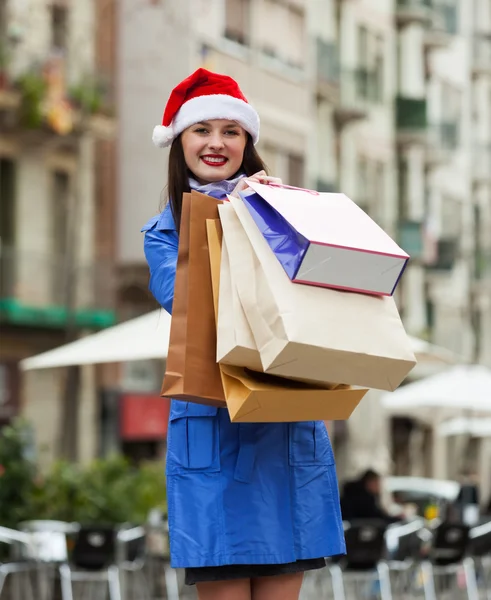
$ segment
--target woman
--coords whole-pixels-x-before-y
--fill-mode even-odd
[[[186,583],[197,585],[199,600],[298,600],[304,571],[325,566],[325,557],[344,553],[345,549],[333,452],[323,422],[253,424],[232,424],[227,410],[179,401],[172,401],[168,435],[167,470],[167,489],[172,567],[186,569]],[[229,77],[200,69],[173,89],[164,113],[163,124],[154,129],[154,143],[163,147],[171,144],[168,171],[169,201],[163,212],[145,225],[144,247],[150,270],[150,289],[159,303],[171,314],[176,266],[182,194],[194,189],[220,199],[247,188],[247,179],[261,182],[280,181],[266,175],[266,169],[254,147],[259,135],[259,116],[243,95],[237,83]]]

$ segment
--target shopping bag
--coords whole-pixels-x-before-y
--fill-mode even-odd
[[[261,359],[253,335],[242,308],[230,267],[228,252],[226,246],[222,241],[220,276],[217,331],[217,361],[223,364],[245,367],[257,371],[262,371]]]
[[[215,406],[226,406],[220,371],[216,362],[216,331],[207,240],[206,218],[217,218],[219,202],[213,198],[194,191],[190,194],[184,194],[183,199],[173,306],[168,353],[161,395],[166,397]]]
[[[397,388],[414,366],[416,361],[393,299],[389,297],[360,294],[319,287],[299,285],[292,283],[265,240],[243,202],[240,198],[229,197],[230,202],[219,207],[220,219],[239,298],[261,356],[263,371],[270,374],[306,381],[324,383],[333,381],[391,391]]]
[[[341,420],[349,417],[368,390],[364,389],[352,389],[345,385],[335,385],[330,389],[267,375],[243,368],[226,365],[220,365],[222,380],[231,421],[236,422],[289,422],[311,420]],[[207,224],[209,251],[213,288],[215,312],[218,318],[218,305],[223,300],[219,297],[220,283],[220,261],[221,229],[219,220],[208,220]]]
[[[268,244],[293,282],[379,295],[392,295],[410,258],[357,204],[341,193],[324,193],[274,184],[267,185],[250,182],[250,189],[241,193],[241,197]]]

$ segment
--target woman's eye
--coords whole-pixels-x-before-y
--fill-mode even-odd
[[[239,132],[235,130],[230,130],[225,133],[228,135],[236,136],[239,135]]]
[[[208,132],[206,128],[199,128],[194,131],[197,133],[206,133]]]

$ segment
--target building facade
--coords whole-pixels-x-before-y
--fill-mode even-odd
[[[97,66],[109,60],[107,49],[98,42],[100,12],[107,3],[35,0],[1,0],[0,5],[0,191],[0,324],[2,383],[9,402],[17,408],[8,415],[9,419],[21,410],[34,423],[38,448],[43,450],[42,460],[47,462],[69,450],[63,446],[71,435],[62,435],[62,431],[73,430],[79,456],[84,459],[92,457],[97,446],[95,386],[95,370],[90,367],[72,370],[69,375],[63,370],[30,373],[21,378],[18,371],[19,360],[76,338],[84,332],[106,327],[115,322],[112,232],[115,228],[114,195],[108,185],[111,175],[109,144],[113,134],[112,80]],[[70,422],[74,402],[78,408],[78,422]]]
[[[4,379],[12,389],[21,389],[15,363],[22,357],[63,342],[67,334],[66,307],[77,314],[77,330],[108,325],[117,316],[124,320],[157,307],[150,295],[140,227],[160,209],[165,198],[167,150],[156,150],[151,143],[151,130],[159,122],[172,87],[200,65],[235,77],[261,116],[261,137],[258,148],[270,171],[291,185],[347,193],[413,256],[395,297],[408,332],[451,350],[461,360],[491,365],[491,0],[183,0],[168,3],[157,0],[55,0],[0,0],[2,52],[0,56],[0,116],[2,283],[0,298],[3,361]],[[388,420],[381,407],[379,394],[373,390],[348,422],[331,426],[342,478],[350,476],[369,466],[388,472],[457,476],[460,467],[426,425],[402,419]],[[136,396],[159,393],[163,364],[153,361],[112,368],[83,368],[86,428],[92,418],[105,433],[102,447],[95,434],[86,438],[86,456],[133,443],[120,432],[114,392]],[[78,97],[93,107],[70,132],[56,110],[38,130],[21,121],[19,82],[41,56],[46,63],[51,100],[56,102],[61,72],[71,90],[102,72],[105,79],[105,101],[117,109],[119,124],[115,141],[108,133],[111,121],[99,102],[91,103],[79,88]],[[43,402],[56,402],[61,374],[49,372],[28,375],[26,414],[38,420],[45,414],[43,404],[30,402],[43,389]],[[24,320],[37,307],[63,306],[57,324],[39,325]],[[491,453],[484,441],[476,452],[483,466]],[[95,403],[96,389],[107,395],[101,415]],[[68,264],[84,265],[81,276],[70,279]],[[71,226],[76,228],[77,242],[66,245]],[[55,433],[47,428],[41,441],[48,443]],[[145,444],[159,444],[159,440],[142,438],[140,452]],[[21,322],[17,313],[29,298]],[[75,206],[72,211],[58,210],[58,206]],[[14,401],[4,413],[16,410]]]

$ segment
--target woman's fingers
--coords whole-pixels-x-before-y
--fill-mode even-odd
[[[233,192],[232,193],[233,196],[238,197],[238,192],[245,190],[249,187],[249,182],[253,182],[260,183],[264,184],[273,183],[280,185],[282,184],[282,180],[276,177],[268,176],[264,170],[262,170],[248,177],[240,179]]]

